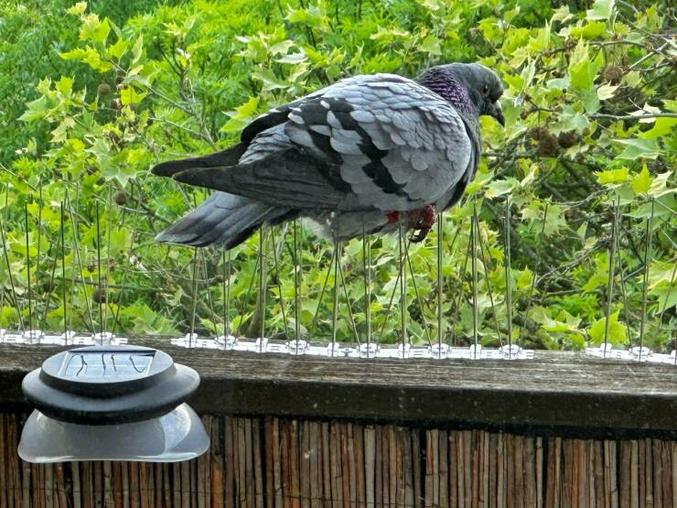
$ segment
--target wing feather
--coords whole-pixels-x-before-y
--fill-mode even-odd
[[[361,209],[408,210],[449,198],[455,186],[465,177],[470,166],[476,164],[475,141],[466,129],[460,116],[451,105],[436,94],[413,81],[398,76],[382,74],[350,78],[271,111],[255,120],[242,133],[242,143],[226,154],[181,162],[165,173],[180,181],[212,188],[254,199],[270,205],[296,209],[353,210]],[[240,154],[239,160],[234,163],[235,154]]]

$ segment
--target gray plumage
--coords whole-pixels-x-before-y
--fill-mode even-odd
[[[272,110],[258,118],[244,129],[240,143],[233,148],[208,156],[163,163],[152,169],[156,175],[170,176],[178,181],[217,190],[208,200],[156,237],[161,241],[201,246],[217,243],[230,248],[240,243],[264,223],[275,223],[298,217],[308,217],[318,223],[327,236],[342,240],[369,233],[396,229],[400,223],[411,229],[430,228],[415,220],[417,211],[432,206],[441,211],[455,203],[476,171],[480,146],[478,116],[487,113],[503,123],[498,100],[502,92],[501,82],[491,70],[477,64],[452,64],[430,68],[415,81],[392,74],[363,75],[345,79],[296,101]]]

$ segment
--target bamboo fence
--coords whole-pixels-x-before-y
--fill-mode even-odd
[[[20,461],[16,452],[23,416],[7,413],[0,416],[0,507],[75,508],[112,507],[294,507],[303,508],[398,507],[522,507],[667,508],[677,506],[677,442],[651,438],[619,440],[585,440],[542,435],[534,436],[475,430],[457,430],[272,417],[256,418],[221,416],[202,417],[212,442],[210,450],[197,460],[178,464],[104,462],[34,465]]]

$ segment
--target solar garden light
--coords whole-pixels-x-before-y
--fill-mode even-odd
[[[35,463],[47,463],[67,461],[111,460],[162,462],[176,462],[196,458],[209,448],[209,439],[200,419],[184,401],[199,387],[199,375],[191,368],[174,363],[169,354],[147,347],[98,345],[61,352],[46,359],[41,367],[26,375],[21,386],[26,398],[36,406],[23,429],[17,453],[24,460]]]

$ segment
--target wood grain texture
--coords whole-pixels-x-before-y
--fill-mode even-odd
[[[139,338],[135,343],[160,348],[172,355],[176,361],[194,367],[202,377],[201,386],[190,402],[198,412],[225,415],[280,416],[385,422],[433,427],[466,424],[469,429],[484,425],[507,430],[560,427],[594,429],[597,433],[638,432],[653,437],[677,437],[677,370],[674,366],[597,360],[574,353],[536,352],[536,359],[521,361],[461,360],[333,359],[304,356],[236,353],[213,350],[190,350],[172,347],[166,341]],[[26,406],[20,390],[20,382],[24,375],[60,349],[55,347],[1,345],[0,350],[0,411],[25,410]]]

